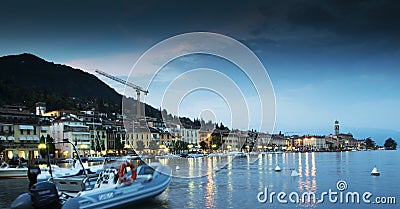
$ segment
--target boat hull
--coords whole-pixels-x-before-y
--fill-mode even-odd
[[[162,193],[168,186],[171,180],[171,176],[167,174],[161,173],[157,173],[158,176],[150,181],[141,183],[134,182],[134,183],[126,185],[112,187],[98,191],[89,191],[84,193],[77,197],[69,199],[63,206],[62,209],[76,209],[105,208],[110,208],[119,207],[133,203],[145,199],[154,197]]]
[[[28,168],[7,168],[3,169],[0,169],[0,178],[27,178],[27,176]]]

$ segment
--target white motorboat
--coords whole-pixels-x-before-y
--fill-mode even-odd
[[[82,166],[64,168],[56,165],[51,165],[52,174],[51,175],[48,167],[44,168],[41,168],[41,173],[37,176],[37,180],[38,182],[45,181],[49,180],[51,177],[56,178],[65,176],[82,175],[84,174]],[[86,172],[89,174],[99,173],[103,166],[104,165],[94,165],[96,166],[91,166],[87,168],[85,168]]]
[[[102,162],[106,159],[105,158],[100,156],[101,157],[88,157],[88,162]]]
[[[229,151],[227,155],[238,157],[246,157],[247,156],[246,153],[238,151],[231,151],[230,153]]]
[[[27,178],[27,175],[28,167],[24,166],[11,166],[5,163],[1,165],[0,170],[0,178]]]
[[[43,208],[62,209],[72,209],[103,208],[122,207],[133,202],[156,196],[162,193],[168,186],[171,180],[172,171],[169,167],[160,163],[155,163],[145,164],[139,157],[134,158],[123,158],[107,161],[104,164],[103,168],[99,174],[88,174],[85,169],[83,175],[77,175],[57,177],[53,177],[51,181],[40,182],[33,185],[28,193],[21,194],[11,205],[11,209],[39,209]],[[80,164],[83,166],[81,159],[79,159]],[[71,143],[76,152],[76,147]]]

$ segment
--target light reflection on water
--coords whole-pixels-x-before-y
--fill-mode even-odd
[[[170,166],[175,175],[168,189],[158,197],[147,201],[133,204],[126,208],[262,208],[388,208],[397,208],[396,205],[335,204],[326,203],[322,204],[281,204],[277,202],[261,204],[257,201],[257,194],[268,187],[269,191],[290,193],[294,191],[300,193],[310,191],[320,194],[331,189],[335,191],[337,180],[345,180],[348,185],[348,191],[356,191],[361,193],[367,191],[380,196],[395,196],[399,202],[398,190],[400,169],[400,151],[361,151],[359,152],[311,153],[258,154],[251,157],[230,159],[226,157],[182,158],[161,159],[160,161]],[[19,194],[27,191],[27,179],[0,179],[0,208],[8,207]],[[370,172],[375,164],[381,172],[381,176],[377,177],[370,176]],[[290,177],[292,169],[299,171],[300,177]],[[275,172],[274,169],[277,164],[282,168],[282,172]],[[176,165],[180,165],[180,170],[175,169]],[[227,166],[223,166],[227,162]],[[186,177],[181,178],[176,176]]]

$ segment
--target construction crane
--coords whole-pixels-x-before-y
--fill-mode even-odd
[[[119,78],[106,73],[102,71],[96,69],[95,72],[106,77],[132,88],[135,89],[137,96],[137,113],[136,118],[139,119],[141,115],[140,102],[140,95],[142,91],[146,96],[149,93],[147,92],[149,91],[145,90],[139,86],[132,83]]]

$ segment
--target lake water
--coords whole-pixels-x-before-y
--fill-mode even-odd
[[[185,158],[160,160],[172,168],[174,177],[168,189],[158,197],[147,201],[133,204],[123,208],[171,208],[175,209],[186,208],[398,208],[400,197],[399,189],[400,181],[400,151],[359,151],[358,152],[294,153],[254,155],[243,158],[211,157],[183,159]],[[27,190],[28,183],[26,179],[0,179],[0,208],[7,208],[16,197]],[[295,193],[300,196],[306,192],[316,194],[317,200],[321,199],[321,194],[329,192],[331,189],[333,201],[329,200],[329,195],[325,195],[323,203],[312,203],[306,202],[292,203],[288,196],[295,200]],[[268,188],[267,194],[283,192],[287,195],[281,198],[289,203],[278,203],[277,194],[273,196],[272,203],[270,198],[264,199],[266,192],[264,188]],[[352,203],[350,195],[346,204],[346,197],[348,193],[352,194],[359,193],[360,203]],[[396,200],[396,204],[374,204],[377,196],[380,200],[393,201],[393,196]],[[382,176],[371,176],[370,173],[375,164],[379,170]],[[369,204],[363,201],[363,196],[366,192],[372,194],[365,201],[371,200]],[[292,169],[296,170],[301,176],[295,177],[291,176]],[[277,164],[282,168],[282,172],[275,172],[274,169]],[[178,164],[180,169],[176,170]]]

